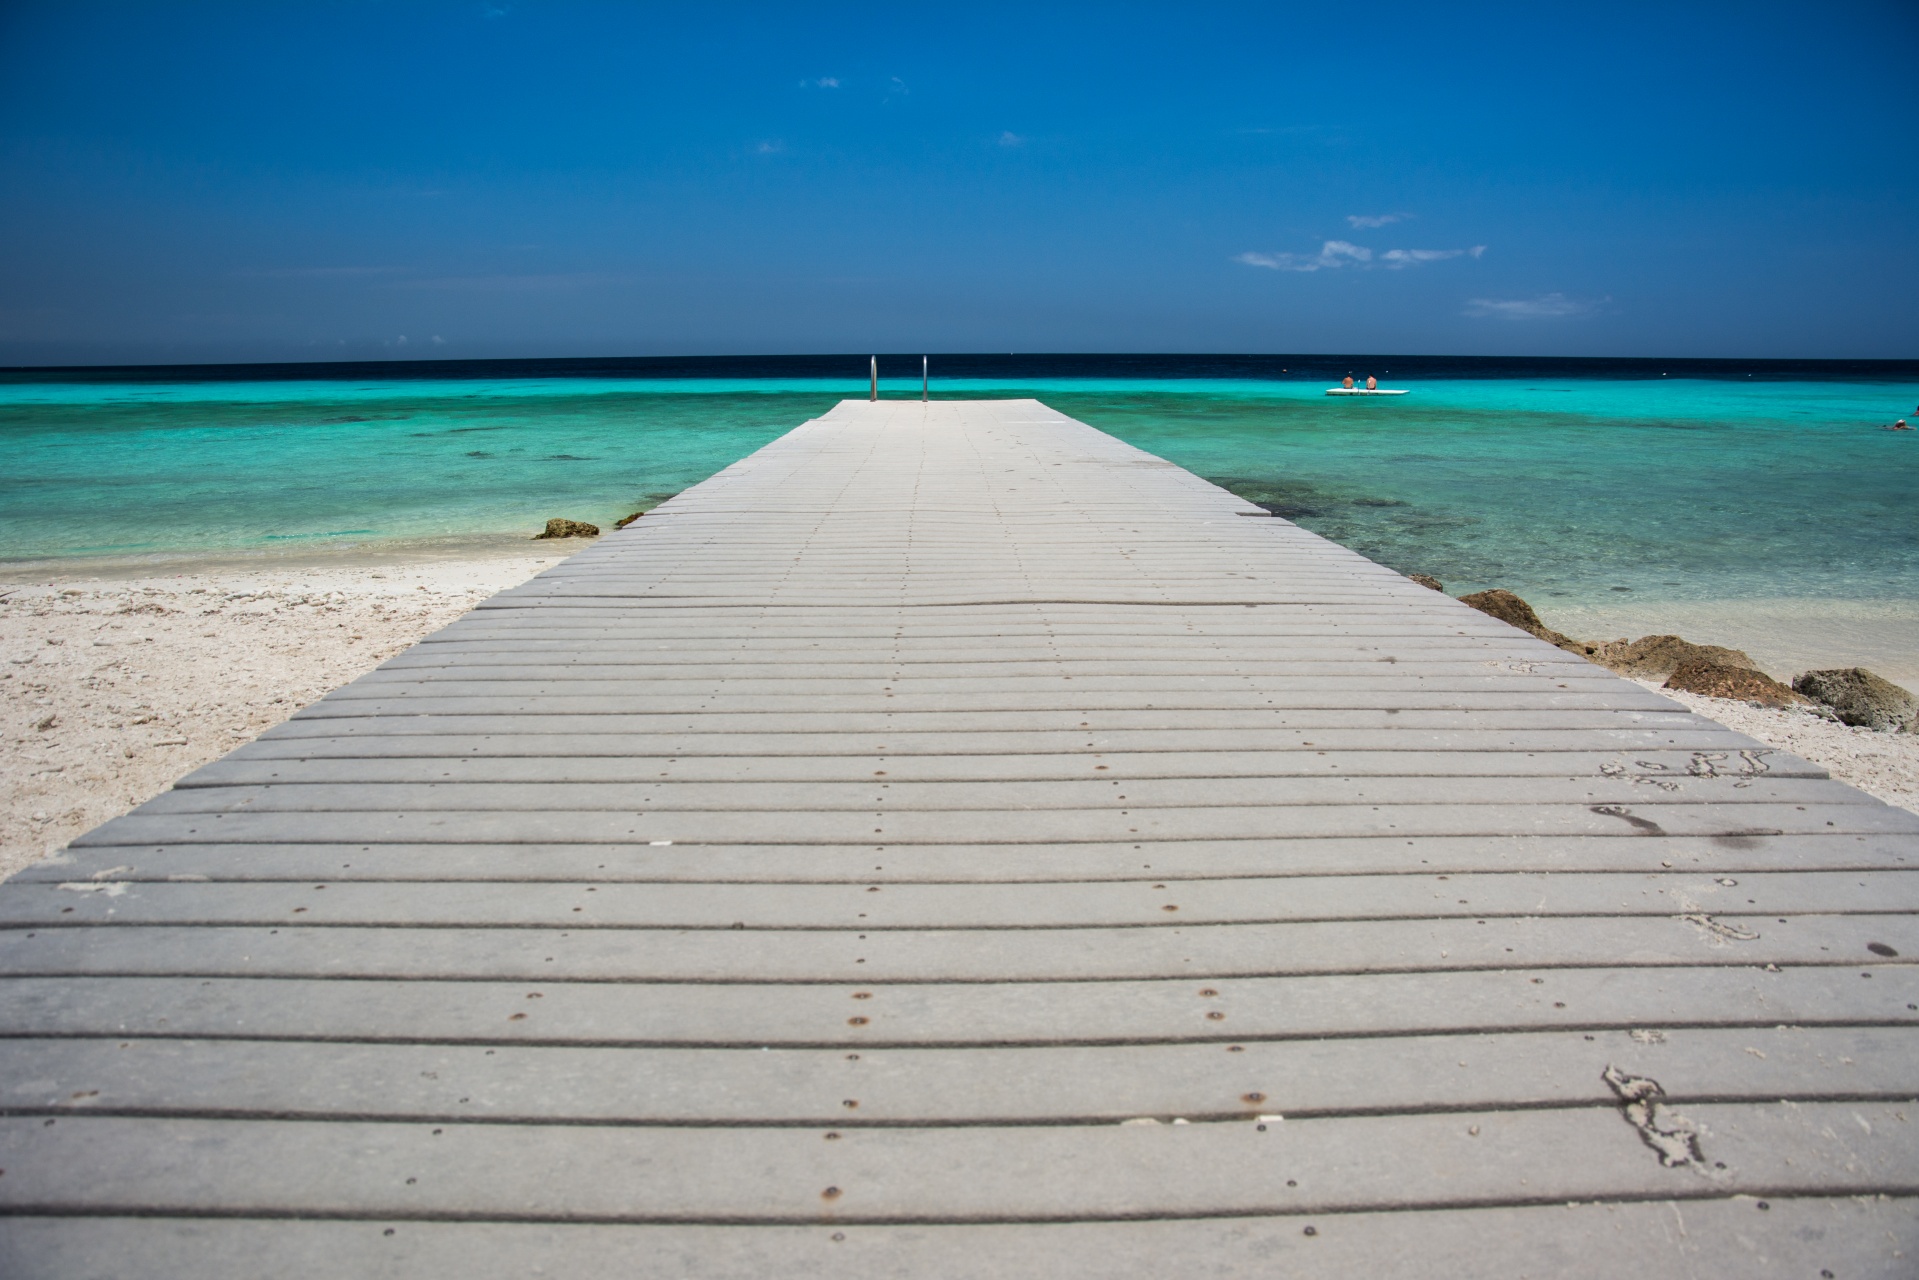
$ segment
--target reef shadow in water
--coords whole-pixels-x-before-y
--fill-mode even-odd
[[[1233,477],[1210,478],[1216,484],[1276,516],[1288,519],[1336,517],[1344,508],[1409,508],[1411,504],[1399,499],[1369,495],[1348,495],[1325,489],[1306,481]]]
[[[1333,489],[1302,480],[1259,477],[1209,477],[1213,482],[1274,515],[1297,522],[1316,533],[1400,572],[1436,573],[1476,581],[1490,570],[1483,554],[1472,554],[1471,529],[1482,522],[1477,515],[1418,507],[1402,499]]]

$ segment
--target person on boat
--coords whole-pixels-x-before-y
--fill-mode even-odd
[[[1355,385],[1355,379],[1349,374],[1343,380],[1342,385],[1345,389],[1350,390],[1354,389]]]
[[[1370,391],[1377,390],[1377,379],[1373,376],[1369,375],[1366,380],[1366,389]]]

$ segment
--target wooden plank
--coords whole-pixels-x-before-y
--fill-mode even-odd
[[[1684,781],[1722,771],[1738,779],[1742,771],[1772,779],[1824,779],[1826,770],[1781,752],[1716,753],[1657,750],[1631,754],[1589,751],[1537,752],[1486,750],[1319,750],[1225,752],[1155,751],[1001,754],[770,754],[694,755],[643,741],[628,742],[624,751],[586,754],[593,744],[570,743],[575,750],[507,755],[502,752],[525,743],[474,738],[462,743],[439,743],[439,753],[400,754],[410,743],[439,741],[411,738],[402,743],[357,740],[306,742],[299,753],[241,749],[176,781],[175,789],[277,784],[474,783],[642,783],[667,778],[682,782],[760,781],[811,783],[886,780],[893,782],[1048,782],[1103,777],[1107,779],[1446,778],[1635,778],[1646,784]]]
[[[1616,1106],[1347,1117],[1256,1123],[843,1129],[829,1142],[818,1129],[700,1128],[148,1119],[72,1116],[50,1126],[37,1117],[0,1117],[0,1205],[12,1212],[97,1212],[129,1207],[161,1213],[471,1216],[512,1220],[769,1223],[1039,1221],[1364,1210],[1623,1198],[1687,1199],[1800,1193],[1919,1194],[1919,1131],[1898,1119],[1905,1103],[1688,1104],[1685,1115],[1712,1135],[1701,1142],[1709,1170],[1664,1167]],[[1067,1168],[1099,1170],[1098,1177],[1062,1178]]]
[[[1712,916],[1439,918],[1255,924],[1100,926],[1022,929],[1011,939],[1003,929],[873,929],[862,934],[856,921],[836,929],[717,928],[545,927],[306,927],[292,915],[285,926],[140,926],[13,928],[0,936],[0,973],[23,975],[169,975],[658,982],[914,982],[997,983],[1185,977],[1207,979],[1328,973],[1413,972],[1522,967],[1842,965],[1870,981],[1877,966],[1874,942],[1907,957],[1919,955],[1919,920],[1910,915],[1764,917],[1725,911]]]
[[[361,1221],[20,1217],[8,1220],[0,1247],[14,1274],[40,1276],[108,1275],[132,1256],[150,1280],[201,1280],[208,1274],[269,1275],[295,1280],[356,1276],[456,1275],[481,1280],[525,1276],[561,1257],[576,1280],[630,1280],[633,1276],[699,1280],[768,1275],[839,1280],[937,1275],[955,1280],[995,1280],[1028,1275],[1036,1258],[1059,1280],[1103,1280],[1116,1275],[1283,1275],[1304,1280],[1340,1280],[1360,1274],[1384,1280],[1425,1280],[1432,1276],[1613,1280],[1620,1275],[1708,1275],[1718,1271],[1904,1280],[1919,1246],[1919,1205],[1907,1198],[1773,1197],[1735,1196],[1721,1201],[1589,1203],[1339,1214],[1045,1224],[724,1226],[426,1221],[399,1217]]]
[[[739,922],[754,928],[1023,928],[1053,926],[1193,924],[1511,916],[1662,916],[1731,912],[1743,916],[1919,913],[1919,869],[1909,870],[1757,873],[1736,877],[1674,872],[1331,876],[1160,882],[1142,880],[1052,884],[784,885],[775,893],[758,884],[461,883],[438,880],[415,884],[325,881],[324,891],[306,883],[74,882],[36,885],[0,899],[0,924],[253,924],[728,928]]]
[[[1211,673],[1033,672],[990,670],[950,675],[922,671],[877,668],[856,673],[809,670],[780,673],[746,670],[682,676],[678,670],[620,672],[602,668],[528,666],[452,672],[375,671],[333,697],[472,696],[500,697],[709,695],[723,689],[740,695],[859,697],[888,692],[992,696],[996,690],[1008,693],[1187,693],[1243,690],[1259,694],[1307,692],[1522,693],[1562,689],[1581,694],[1620,693],[1617,681],[1590,674],[1492,674],[1484,670],[1446,675],[1407,670],[1410,664],[1392,664],[1383,672],[1281,674],[1225,670]]]
[[[1775,834],[1865,835],[1919,832],[1919,816],[1885,806],[1747,803],[1731,806],[1640,801],[1630,805],[1411,805],[1330,804],[1279,809],[1216,807],[1196,808],[904,811],[704,811],[656,810],[330,811],[322,819],[303,813],[164,814],[138,810],[74,841],[73,845],[308,841],[321,829],[332,842],[367,845],[397,841],[482,842],[692,843],[869,844],[881,848],[953,842],[959,822],[968,841],[1014,845],[1032,843],[1218,840],[1390,836],[1413,840],[1445,836],[1695,836],[1737,838]]]
[[[1694,837],[1639,835],[1436,837],[1422,838],[1410,863],[1403,837],[1267,838],[1252,840],[1052,844],[924,843],[876,859],[874,845],[624,842],[368,843],[300,841],[152,844],[116,842],[110,825],[84,846],[44,860],[19,874],[20,883],[180,879],[333,881],[379,880],[646,883],[1009,883],[1140,881],[1175,882],[1336,874],[1360,876],[1529,871],[1569,872],[1678,870],[1717,876],[1816,866],[1835,871],[1919,866],[1908,836],[1833,834]]]
[[[45,1039],[0,1044],[16,1075],[0,1087],[9,1114],[380,1119],[434,1122],[788,1125],[854,1128],[906,1124],[1113,1122],[1141,1117],[1215,1122],[1278,1113],[1289,1118],[1618,1103],[1603,1074],[1607,1065],[1659,1080],[1674,1106],[1705,1098],[1717,1101],[1908,1101],[1919,1027],[1669,1029],[1653,1044],[1622,1030],[1253,1042],[1233,1048],[1215,1043],[907,1049],[702,1049],[384,1044],[255,1040]]]
[[[1552,714],[1565,711],[1669,712],[1670,702],[1635,686],[1598,694],[1555,689],[1446,692],[1417,690],[1293,691],[1220,690],[1109,692],[1100,690],[1045,692],[943,693],[914,691],[855,693],[643,693],[579,690],[537,690],[520,693],[442,691],[429,686],[410,694],[389,687],[325,700],[299,712],[300,719],[356,716],[570,714],[807,714],[929,716],[941,713],[1044,712],[1088,713],[1158,711],[1162,716],[1192,711],[1223,711],[1270,715],[1286,711],[1470,712],[1510,711]]]
[[[1769,776],[1659,777],[1655,787],[1642,778],[1534,776],[1385,776],[1098,778],[1089,767],[1077,778],[1026,780],[896,780],[883,768],[860,781],[681,780],[659,777],[643,782],[584,781],[464,782],[443,768],[441,781],[334,782],[318,778],[178,789],[157,797],[144,810],[151,815],[378,811],[401,809],[419,813],[509,810],[782,811],[887,811],[1096,809],[1338,807],[1364,804],[1396,807],[1529,805],[1634,806],[1658,815],[1665,807],[1737,802],[1755,805],[1854,806],[1865,798],[1856,790],[1834,780]]]
[[[717,734],[806,733],[1021,733],[1095,730],[1083,744],[1098,747],[1103,733],[1255,733],[1287,730],[1441,732],[1527,732],[1563,735],[1584,732],[1614,735],[1584,739],[1594,745],[1622,741],[1637,745],[1738,744],[1759,749],[1763,743],[1677,711],[1488,711],[1247,709],[1238,711],[1150,710],[1098,711],[1068,706],[1054,711],[851,712],[826,710],[801,713],[710,712],[631,714],[608,712],[484,714],[469,709],[456,713],[437,713],[414,704],[402,714],[369,714],[366,708],[320,703],[261,735],[269,739],[365,734],[607,733],[694,732]]]
[[[1067,729],[1001,732],[817,733],[705,733],[666,729],[653,734],[604,731],[590,718],[578,722],[580,732],[489,732],[464,722],[450,726],[416,718],[383,735],[365,731],[369,725],[318,726],[290,721],[235,749],[223,762],[278,760],[442,758],[468,756],[492,758],[631,757],[710,758],[881,756],[906,761],[930,756],[958,769],[969,756],[1065,757],[1082,762],[1090,755],[1118,766],[1126,755],[1167,756],[1189,761],[1185,773],[1228,767],[1221,759],[1237,755],[1282,759],[1290,753],[1425,753],[1440,759],[1470,759],[1485,754],[1570,761],[1597,755],[1596,772],[1613,763],[1634,771],[1639,760],[1674,761],[1682,771],[1692,768],[1694,751],[1729,759],[1749,749],[1776,773],[1790,761],[1794,776],[1807,776],[1797,758],[1715,725],[1667,729],[1514,730],[1510,729],[1189,729],[1084,731]]]
[[[1869,982],[1851,967],[1647,966],[1491,969],[1271,977],[1018,983],[620,983],[540,978],[531,982],[491,981],[470,975],[443,981],[298,977],[15,977],[0,1008],[0,1034],[18,1037],[88,1036],[129,1043],[142,1036],[499,1045],[815,1047],[857,1051],[888,1047],[1174,1043],[1235,1044],[1345,1036],[1494,1034],[1530,1031],[1639,1031],[1646,1044],[1684,1028],[1919,1026],[1919,974],[1912,966],[1880,965]]]

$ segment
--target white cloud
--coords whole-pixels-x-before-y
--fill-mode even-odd
[[[827,76],[814,79],[802,79],[799,83],[799,87],[806,88],[837,89],[841,87],[841,82],[837,77]]]
[[[1268,253],[1247,252],[1237,256],[1234,260],[1247,265],[1282,271],[1311,272],[1342,267],[1352,263],[1367,264],[1373,256],[1371,250],[1342,240],[1329,240],[1324,242],[1318,254]]]
[[[1356,229],[1374,229],[1416,217],[1409,213],[1389,213],[1378,215],[1348,215],[1346,220]]]
[[[1518,320],[1561,319],[1589,314],[1611,299],[1585,300],[1570,298],[1558,291],[1529,298],[1517,299],[1498,299],[1476,298],[1469,301],[1463,314],[1470,317]]]
[[[1027,139],[1010,131],[1003,131],[997,141],[1000,146],[1009,148],[1021,146]]]
[[[1485,251],[1485,246],[1457,249],[1391,249],[1377,254],[1369,248],[1342,240],[1326,240],[1317,254],[1246,252],[1233,259],[1245,265],[1290,272],[1313,272],[1353,266],[1363,269],[1399,270],[1434,262],[1463,257],[1480,258]]]
[[[1432,250],[1428,249],[1392,249],[1380,255],[1380,264],[1388,269],[1402,269],[1432,262],[1467,256],[1477,259],[1484,254],[1486,246],[1481,245],[1465,249]]]
[[[782,140],[777,139],[761,140],[754,147],[755,154],[766,155],[775,154],[785,151],[785,146]]]
[[[902,78],[895,76],[890,78],[888,90],[889,95],[896,94],[905,95],[911,92]]]

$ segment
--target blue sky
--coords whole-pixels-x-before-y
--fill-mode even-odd
[[[0,3],[0,363],[901,351],[1195,351],[1919,357],[1919,7],[1910,3],[1454,5],[749,6],[554,3],[44,4]]]

